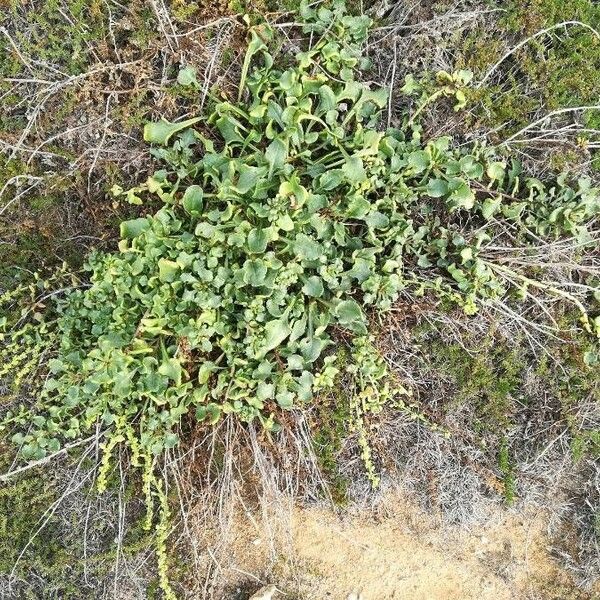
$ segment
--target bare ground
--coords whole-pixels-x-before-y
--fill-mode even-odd
[[[322,507],[293,508],[291,524],[291,537],[286,549],[274,558],[269,556],[268,532],[256,526],[257,520],[241,515],[236,524],[236,542],[230,566],[222,573],[222,582],[227,584],[221,598],[247,598],[250,592],[270,582],[282,590],[272,598],[295,598],[304,600],[345,599],[355,594],[363,600],[441,600],[588,599],[599,598],[600,586],[586,592],[575,587],[569,576],[552,558],[546,533],[547,519],[542,512],[516,512],[498,508],[486,524],[470,528],[445,524],[425,513],[404,497],[390,492],[371,510],[350,511],[342,516]]]

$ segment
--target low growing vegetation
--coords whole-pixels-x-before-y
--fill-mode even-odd
[[[176,122],[162,118],[144,125],[144,138],[159,169],[133,187],[112,180],[111,201],[130,216],[121,222],[118,249],[92,251],[78,270],[75,260],[43,276],[18,275],[0,296],[0,374],[6,383],[1,426],[25,461],[46,461],[62,451],[91,442],[99,444],[98,492],[112,488],[113,467],[127,455],[134,482],[145,499],[144,529],[152,532],[157,555],[159,587],[165,598],[174,598],[167,542],[174,519],[166,466],[170,452],[200,430],[209,431],[229,417],[259,428],[264,439],[275,445],[296,412],[312,418],[318,464],[333,482],[334,501],[345,503],[349,480],[335,467],[344,436],[353,435],[367,479],[376,488],[381,478],[374,425],[378,416],[398,413],[452,437],[442,418],[413,399],[419,386],[391,366],[381,342],[384,319],[405,307],[427,303],[456,323],[493,310],[518,322],[524,342],[516,348],[497,344],[493,330],[485,341],[486,356],[474,358],[461,342],[451,345],[431,337],[432,327],[413,328],[411,341],[428,359],[423,372],[437,370],[452,380],[454,404],[472,407],[474,436],[494,441],[487,451],[495,462],[506,502],[515,503],[520,491],[510,432],[526,399],[523,356],[541,373],[555,355],[544,348],[561,335],[571,350],[563,379],[547,376],[560,400],[559,417],[568,421],[582,393],[595,394],[591,377],[600,362],[600,272],[597,261],[600,191],[591,179],[563,173],[544,181],[530,175],[512,150],[479,142],[458,146],[450,136],[425,136],[422,120],[435,103],[456,114],[497,89],[476,87],[480,72],[463,68],[429,77],[416,73],[391,90],[368,79],[372,64],[364,49],[373,20],[364,14],[350,14],[341,0],[315,5],[302,1],[296,16],[302,46],[286,53],[281,27],[247,19],[247,44],[236,90],[210,90],[202,110]],[[571,418],[573,452],[577,458],[598,456],[598,432]],[[203,87],[193,65],[182,65],[176,78],[181,95],[193,98]],[[390,126],[391,95],[405,107]],[[87,36],[71,40],[83,61]],[[464,67],[471,67],[474,43],[466,41]],[[45,48],[62,47],[53,37]],[[562,93],[549,84],[562,106]]]

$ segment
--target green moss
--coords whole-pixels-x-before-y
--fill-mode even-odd
[[[551,154],[549,158],[549,165],[552,170],[556,172],[576,172],[577,166],[581,164],[583,159],[582,158],[581,151],[572,150],[561,148],[556,152]]]
[[[187,21],[191,19],[199,13],[200,7],[198,3],[189,2],[188,0],[172,0],[171,5],[171,10],[174,18],[178,21]]]
[[[342,442],[348,436],[348,426],[350,415],[331,404],[327,402],[319,406],[318,414],[319,424],[316,429],[313,437],[315,450],[319,465],[328,480],[331,495],[334,502],[341,507],[347,503],[348,480],[339,472],[337,456],[342,446]]]
[[[282,0],[278,2],[277,0],[229,0],[228,5],[229,11],[235,14],[240,14],[244,13],[253,14],[260,17],[266,13],[272,13],[290,11],[298,11],[300,4],[300,0]]]
[[[592,456],[596,458],[600,457],[600,430],[587,430],[589,431],[575,432],[572,444],[572,450],[575,461],[578,461],[585,456]]]
[[[149,93],[145,90],[139,90],[129,96],[128,102],[124,105],[116,109],[115,113],[116,117],[123,125],[126,130],[130,131],[138,129],[141,130],[143,126],[148,120],[148,99]]]
[[[502,83],[484,86],[474,92],[471,100],[480,105],[472,114],[469,126],[483,126],[490,129],[503,127],[505,133],[513,133],[531,122],[541,106],[548,112],[559,108],[591,105],[595,105],[600,97],[600,40],[589,30],[579,26],[570,26],[565,30],[558,30],[555,34],[536,38],[503,62],[498,72],[503,76],[494,78]],[[457,67],[472,69],[480,80],[504,53],[503,39],[514,39],[507,46],[512,46],[525,37],[563,21],[578,20],[596,28],[600,27],[600,6],[590,0],[575,0],[568,2],[561,0],[521,0],[510,2],[498,23],[495,35],[490,36],[489,25],[468,34],[459,46]],[[600,121],[600,111],[588,111],[583,117],[590,128]]]
[[[445,398],[445,411],[450,412],[461,406],[473,407],[473,418],[468,428],[478,435],[485,447],[496,447],[499,467],[504,479],[507,501],[514,499],[514,479],[511,465],[508,433],[529,407],[535,409],[538,390],[544,390],[544,394],[552,400],[554,413],[551,417],[568,425],[571,431],[571,440],[574,458],[579,459],[584,456],[600,457],[600,431],[590,423],[581,422],[581,402],[600,401],[600,370],[586,366],[583,359],[586,340],[573,338],[555,342],[548,341],[547,350],[551,358],[545,354],[538,358],[533,356],[526,340],[498,338],[492,330],[484,340],[462,340],[465,345],[446,343],[430,325],[422,325],[412,330],[413,339],[423,358],[422,368],[430,371],[432,378],[449,383]],[[571,323],[578,317],[567,312],[556,316],[558,323]],[[477,349],[471,353],[464,346]]]
[[[508,10],[504,18],[504,22],[509,30],[515,32],[523,32],[530,35],[550,25],[571,20],[577,20],[595,26],[600,20],[600,7],[591,0],[570,0],[566,2],[562,0],[509,0],[508,5]]]
[[[132,19],[132,27],[128,34],[129,42],[133,45],[141,49],[147,48],[155,38],[157,34],[157,28],[155,20],[155,15],[149,3],[138,3],[134,8],[132,5],[132,12],[128,13],[128,17]],[[125,39],[120,44],[126,45]]]
[[[233,50],[230,48],[225,48],[223,51],[222,60],[224,64],[228,64],[233,60],[234,56]]]
[[[600,456],[600,431],[593,423],[581,422],[579,407],[583,401],[590,402],[600,402],[600,369],[587,367],[582,359],[583,349],[580,344],[573,343],[562,345],[555,349],[560,366],[559,371],[544,357],[537,366],[535,372],[537,377],[542,381],[547,392],[558,399],[561,413],[571,431],[571,445],[573,457],[577,461],[586,456],[596,458]]]
[[[27,183],[27,176],[37,176],[34,168],[19,160],[0,157],[0,190],[4,189],[4,193],[0,201],[0,208],[10,205],[0,219],[0,228],[4,243],[0,244],[0,287],[10,284],[15,276],[15,269],[25,268],[30,269],[40,265],[49,256],[43,252],[48,249],[48,240],[40,223],[36,223],[36,217],[44,217],[44,224],[48,225],[47,217],[57,204],[57,199],[53,194],[43,193],[34,193],[23,202],[27,208],[23,209],[20,202],[14,202],[15,188],[20,190],[23,186],[16,188],[9,182],[14,181],[17,185]]]
[[[80,592],[79,587],[71,578],[75,564],[70,550],[64,542],[65,537],[56,514],[50,515],[47,511],[58,498],[55,479],[51,471],[43,467],[28,472],[0,487],[0,574],[7,575],[15,568],[14,574],[18,582],[15,597],[27,599],[57,597],[75,600]],[[0,448],[3,458],[0,462],[0,471],[4,472],[8,469],[10,453],[7,448]],[[47,517],[47,523],[34,538],[33,536]],[[40,582],[44,582],[44,592],[40,591]]]
[[[460,344],[447,344],[436,336],[431,336],[427,329],[415,330],[416,340],[429,363],[429,368],[434,369],[453,384],[453,393],[446,406],[447,410],[462,405],[468,404],[476,407],[476,420],[475,426],[479,432],[495,431],[508,425],[515,408],[515,400],[521,396],[519,388],[523,363],[519,346],[509,346],[506,342],[496,339],[492,333],[477,345],[478,351],[471,353]]]
[[[0,573],[8,573],[13,567],[22,550],[28,543],[45,511],[55,499],[55,495],[49,482],[39,472],[24,478],[12,484],[4,485],[0,488]],[[60,546],[55,521],[51,519],[46,528],[32,542],[21,563],[20,574],[30,566],[47,563],[63,551]]]
[[[113,46],[118,45],[121,61],[134,60],[145,53],[156,38],[155,16],[151,8],[144,3],[128,7],[118,4],[111,7],[102,0],[37,0],[27,3],[3,0],[0,21],[21,53],[28,58],[29,66],[25,65],[10,43],[0,43],[0,94],[3,98],[0,113],[0,139],[17,140],[26,124],[27,113],[38,100],[32,93],[34,85],[16,85],[10,78],[32,78],[48,79],[48,64],[55,72],[53,79],[86,73],[100,65],[109,65],[115,61]],[[48,164],[39,161],[39,156],[28,163],[0,155],[0,190],[14,176],[42,176],[45,180],[15,203],[0,217],[0,287],[6,287],[21,269],[45,270],[65,260],[74,267],[80,266],[86,251],[81,249],[81,239],[73,239],[78,233],[100,237],[114,211],[93,207],[84,232],[77,223],[73,228],[72,217],[81,211],[78,198],[85,189],[86,207],[91,205],[87,191],[89,163],[71,171],[57,158],[51,170],[60,174],[48,175]],[[97,77],[80,79],[76,85],[64,85],[46,100],[24,145],[33,147],[72,127],[80,125],[80,116],[90,122],[102,108],[106,96],[97,89],[111,86],[115,82]],[[147,89],[119,95],[119,102],[112,103],[109,117],[115,130],[128,134],[140,131],[150,112]],[[43,149],[73,164],[88,151],[87,143],[72,136],[68,139],[59,137],[51,144],[45,143]],[[99,161],[98,170],[107,170],[107,190],[116,182],[125,185],[123,172],[115,173],[110,159]],[[18,187],[9,185],[0,199],[0,209],[26,188],[27,180],[22,178]],[[148,63],[139,68],[153,69]],[[78,204],[76,212],[69,207]]]
[[[514,503],[516,492],[516,482],[512,463],[510,457],[509,446],[506,437],[502,442],[498,456],[498,466],[503,478],[505,500],[509,505]]]
[[[82,73],[89,61],[90,42],[102,38],[108,30],[108,15],[105,4],[99,0],[46,0],[33,6],[27,12],[27,32],[15,32],[16,42],[30,61],[62,66],[70,76]],[[15,19],[22,14],[20,4],[14,6],[11,11]],[[17,66],[12,62],[4,67],[16,74]]]
[[[60,498],[62,486],[61,478],[49,465],[26,472],[0,487],[0,575],[9,575],[24,548],[29,545],[18,563],[14,573],[18,581],[15,591],[15,597],[34,600],[59,598],[67,600],[78,600],[89,595],[96,583],[110,576],[116,558],[115,531],[106,531],[106,523],[95,520],[93,513],[86,522],[84,516],[73,515],[69,524],[65,523],[64,509],[60,505],[54,514],[47,511]],[[121,550],[126,556],[131,556],[150,547],[152,543],[150,534],[142,529],[143,512],[137,510],[134,488],[132,484],[125,489],[129,497],[128,512],[130,519]],[[87,558],[83,548],[85,528],[89,536],[99,537],[104,541],[93,551],[87,548]],[[7,447],[0,444],[0,472],[5,472],[9,468],[11,455]],[[47,523],[36,536],[32,537],[47,517]]]
[[[14,2],[0,14],[0,21],[23,56],[27,56],[28,64],[27,68],[11,44],[0,44],[0,91],[4,111],[0,111],[0,137],[11,139],[22,131],[26,123],[26,107],[35,99],[31,97],[31,86],[17,86],[10,78],[33,77],[48,80],[48,65],[56,73],[55,78],[81,75],[99,66],[106,66],[115,61],[113,46],[118,45],[122,60],[132,60],[144,52],[156,37],[155,16],[151,8],[144,3],[129,7],[118,4],[111,7],[102,0],[40,0],[28,3]],[[106,85],[85,78],[75,85],[65,85],[47,98],[38,116],[30,141],[34,145],[73,125],[73,120],[84,99],[96,96],[102,101],[105,96],[90,92],[89,85]],[[137,111],[146,98],[146,92],[137,94],[123,95],[113,106],[113,113],[126,114]],[[137,119],[134,126],[139,126],[141,120]]]
[[[332,392],[327,395],[323,395],[316,404],[312,425],[314,448],[319,465],[328,480],[333,501],[340,506],[346,505],[347,500],[348,480],[340,473],[337,458],[343,443],[349,433],[349,425],[352,420],[351,410],[349,397],[345,394],[342,382],[337,382]],[[340,362],[344,361],[344,357],[340,357]]]

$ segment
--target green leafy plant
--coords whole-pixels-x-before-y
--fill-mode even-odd
[[[258,420],[269,433],[277,433],[280,411],[302,408],[333,381],[341,366],[330,351],[342,339],[352,346],[349,370],[358,383],[351,409],[363,458],[373,484],[378,480],[368,444],[365,414],[379,411],[404,389],[392,383],[369,335],[368,311],[388,311],[401,293],[432,294],[473,314],[479,306],[536,287],[573,301],[580,310],[584,330],[597,336],[599,322],[589,317],[584,305],[564,290],[490,261],[481,251],[500,221],[512,224],[523,244],[542,236],[578,235],[585,242],[588,225],[599,212],[598,194],[585,180],[570,188],[563,178],[550,188],[523,176],[516,160],[509,164],[491,148],[453,149],[449,137],[425,142],[414,116],[406,115],[403,128],[382,131],[379,120],[388,103],[388,91],[355,79],[366,63],[361,50],[370,23],[368,17],[347,15],[342,1],[328,7],[301,6],[300,15],[314,42],[290,61],[271,54],[276,35],[266,24],[252,27],[237,100],[216,100],[212,114],[172,124],[164,120],[147,125],[143,135],[164,167],[132,190],[113,189],[117,198],[142,206],[163,205],[155,212],[121,223],[119,252],[90,255],[80,284],[52,297],[46,312],[32,320],[27,312],[5,322],[3,360],[10,361],[30,342],[44,347],[18,379],[25,384],[49,372],[35,405],[10,409],[3,424],[19,428],[13,438],[25,459],[38,459],[99,428],[105,437],[98,487],[104,489],[112,453],[119,444],[129,447],[132,465],[142,469],[148,509],[147,528],[154,526],[154,503],[158,505],[157,543],[162,588],[170,598],[165,546],[169,513],[164,488],[155,470],[157,458],[178,444],[182,419],[189,414],[210,426],[229,413],[246,422]],[[468,75],[440,75],[441,96],[453,96],[462,107]],[[195,75],[187,68],[179,83],[194,86]]]

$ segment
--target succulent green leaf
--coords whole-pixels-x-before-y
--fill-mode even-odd
[[[259,400],[263,402],[273,398],[275,388],[273,384],[264,382],[262,382],[257,386],[256,395]]]
[[[303,287],[302,291],[305,295],[313,297],[321,297],[324,292],[323,282],[321,278],[317,276],[312,276],[307,279]]]
[[[388,226],[390,221],[388,216],[378,211],[371,211],[365,218],[365,222],[371,227],[375,229],[384,229]]]
[[[303,340],[299,345],[301,353],[306,362],[310,364],[316,361],[320,356],[323,350],[328,346],[329,342],[326,338],[318,337],[311,337],[313,338]]]
[[[245,194],[256,187],[266,173],[266,167],[257,167],[244,164],[240,166],[239,177],[236,188],[240,194]]]
[[[261,254],[265,252],[269,239],[267,232],[264,228],[253,228],[248,234],[248,248],[251,253],[257,254]]]
[[[502,162],[491,162],[488,166],[486,171],[487,175],[491,181],[502,181],[504,178],[506,170],[506,163]]]
[[[500,209],[502,199],[500,195],[493,198],[488,198],[483,202],[481,212],[484,219],[488,220],[492,218]]]
[[[347,180],[354,184],[364,182],[367,178],[366,172],[364,168],[363,161],[359,157],[351,156],[346,159],[346,162],[342,168],[342,170]]]
[[[293,408],[294,402],[294,394],[286,390],[279,392],[276,396],[276,400],[280,408],[285,409],[289,409]]]
[[[158,263],[159,271],[159,278],[161,282],[169,283],[173,282],[177,279],[179,274],[180,268],[177,262],[171,260],[165,259],[160,259]]]
[[[181,365],[178,359],[174,358],[168,358],[161,363],[158,369],[159,374],[164,376],[168,378],[174,382],[177,386],[181,385],[183,370]]]
[[[363,312],[358,303],[354,300],[345,300],[339,302],[335,307],[333,313],[339,324],[357,332],[366,333],[365,321]]]
[[[249,259],[244,263],[243,270],[243,279],[245,283],[255,287],[259,287],[264,285],[267,272],[267,267],[262,259]]]
[[[188,87],[188,86],[199,87],[197,79],[196,69],[190,65],[188,65],[182,68],[181,68],[178,74],[177,81],[180,85]]]
[[[187,120],[175,123],[171,123],[163,119],[155,123],[147,123],[144,128],[144,140],[148,142],[162,145],[166,145],[174,134],[190,127],[194,124],[200,121],[203,117],[195,117]]]
[[[182,204],[187,213],[193,216],[198,216],[202,213],[203,205],[203,189],[198,185],[191,185],[186,189],[182,200]]]
[[[468,210],[474,207],[475,201],[475,195],[467,182],[462,179],[456,179],[452,181],[451,188],[452,192],[448,198],[451,208],[455,209],[458,208],[462,208]]]
[[[169,433],[165,435],[164,442],[164,447],[168,449],[169,449],[173,448],[179,444],[179,437],[177,434],[173,433]]]
[[[332,169],[322,174],[319,180],[319,186],[322,190],[326,191],[330,191],[334,189],[340,185],[345,178],[345,173],[340,169]]]
[[[280,138],[275,138],[268,146],[265,152],[265,158],[269,166],[269,172],[271,175],[274,171],[282,168],[287,158],[288,152],[286,144]]]
[[[433,198],[439,198],[445,196],[448,192],[448,185],[446,181],[442,179],[437,178],[429,180],[426,191],[427,195]]]
[[[357,194],[352,196],[349,202],[348,208],[346,213],[348,217],[360,219],[364,218],[367,215],[371,208],[371,203],[363,196]]]
[[[135,238],[145,231],[149,230],[151,226],[149,219],[144,218],[131,219],[133,220],[125,221],[121,222],[120,227],[120,232],[121,238],[126,239],[131,239]]]
[[[297,256],[302,259],[312,261],[319,259],[322,253],[322,247],[318,242],[305,234],[301,233],[296,236],[294,244],[294,251]]]
[[[222,136],[226,143],[233,143],[238,142],[242,143],[244,140],[240,132],[240,122],[230,115],[226,114],[219,117],[215,122]]]
[[[324,84],[319,87],[319,96],[320,100],[319,107],[319,112],[322,113],[335,109],[337,105],[337,100],[335,94],[332,89],[329,85]]]
[[[484,172],[484,168],[482,164],[476,161],[475,157],[471,155],[466,155],[461,158],[459,162],[462,173],[468,177],[473,179],[477,179],[481,178]]]
[[[408,164],[411,168],[414,174],[420,174],[428,170],[431,163],[431,156],[427,151],[423,150],[418,150],[413,152],[408,155]]]
[[[288,232],[293,231],[294,227],[294,222],[290,216],[286,213],[277,219],[276,223],[279,228],[284,231]]]
[[[283,318],[268,322],[265,326],[264,331],[264,343],[261,349],[260,356],[264,356],[268,352],[280,346],[283,342],[291,333],[291,329],[287,320]]]

